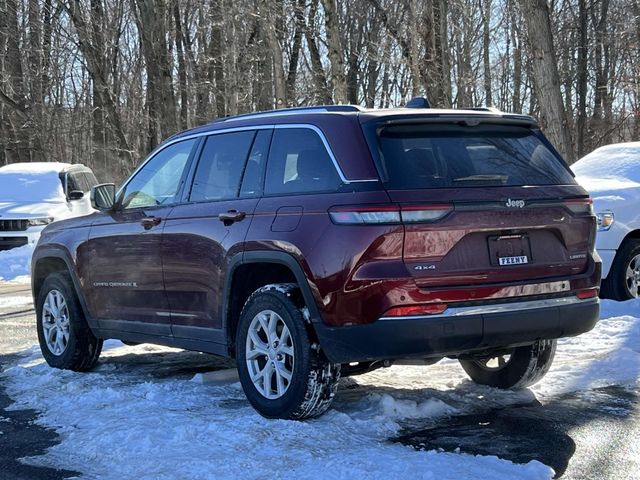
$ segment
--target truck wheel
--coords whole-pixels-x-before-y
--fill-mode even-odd
[[[636,239],[628,239],[622,245],[616,255],[612,266],[607,277],[602,283],[602,297],[609,298],[620,301],[639,298],[640,294],[640,240]]]
[[[266,418],[302,419],[320,416],[328,409],[334,398],[340,375],[340,365],[332,365],[324,358],[317,345],[311,343],[303,315],[292,299],[292,292],[296,285],[290,284],[264,286],[252,294],[245,304],[240,317],[236,340],[237,366],[242,387],[251,405]]]
[[[461,366],[473,381],[480,384],[505,389],[522,389],[537,383],[548,371],[554,358],[557,341],[553,340],[541,340],[531,345],[514,348],[502,355],[482,357],[469,357],[459,359]]]
[[[102,348],[103,340],[95,337],[88,326],[71,279],[67,273],[58,272],[50,275],[46,278],[38,295],[36,303],[37,332],[41,351],[44,358],[51,367],[79,371],[89,371],[94,367],[98,360]]]

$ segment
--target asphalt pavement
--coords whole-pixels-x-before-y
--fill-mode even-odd
[[[405,425],[400,435],[390,440],[424,450],[437,450],[495,456],[518,463],[537,460],[550,466],[557,472],[557,478],[581,480],[628,479],[640,479],[640,391],[636,387],[614,386],[605,388],[565,395],[541,403],[534,399],[527,403],[486,411],[479,411],[438,421],[427,420],[424,424],[415,419]],[[40,427],[34,422],[38,413],[31,410],[5,410],[12,403],[0,379],[0,478],[8,480],[52,480],[79,476],[76,472],[29,466],[22,463],[19,458],[41,455],[49,447],[59,442],[58,435],[52,430]],[[0,283],[0,370],[17,361],[20,352],[37,343],[35,328],[35,313],[31,305],[12,305],[5,300],[11,297],[30,295],[30,286]],[[203,364],[203,357],[185,352],[163,367],[156,375],[180,376],[182,372],[205,371],[208,366]],[[133,355],[130,363],[141,363],[136,370],[144,369],[139,355]]]

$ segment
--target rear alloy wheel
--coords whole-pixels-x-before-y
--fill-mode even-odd
[[[58,272],[50,275],[44,281],[36,302],[37,330],[39,342],[42,354],[49,365],[55,368],[83,371],[91,370],[97,362],[102,348],[103,341],[94,336],[87,323],[71,279],[67,273]]]
[[[548,371],[555,355],[557,340],[553,340],[541,340],[531,345],[519,347],[503,351],[496,355],[468,357],[459,359],[461,366],[473,381],[477,383],[503,389],[519,389],[528,387],[538,382]]]
[[[299,419],[317,417],[328,409],[335,394],[340,376],[340,365],[330,364],[316,345],[310,341],[308,327],[300,309],[292,300],[293,293],[297,293],[297,288],[293,283],[263,287],[252,294],[245,304],[240,317],[236,343],[236,359],[240,380],[249,402],[260,414],[268,418]]]
[[[622,245],[616,255],[612,266],[606,279],[602,280],[602,294],[603,298],[610,298],[616,300],[622,301],[636,298],[640,298],[640,240],[636,239],[628,239]]]
[[[258,313],[251,321],[246,339],[246,365],[255,388],[267,399],[274,399],[281,398],[285,393],[290,385],[293,374],[295,362],[295,354],[290,332],[283,319],[275,312],[271,310],[265,310]]]

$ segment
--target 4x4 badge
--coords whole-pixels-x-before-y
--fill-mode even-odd
[[[509,198],[506,203],[506,207],[521,208],[525,207],[525,201],[523,200],[513,200]]]

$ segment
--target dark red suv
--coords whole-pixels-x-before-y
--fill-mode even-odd
[[[95,187],[91,197],[98,212],[86,217],[58,222],[46,228],[34,254],[32,282],[37,308],[37,327],[43,355],[51,366],[82,371],[94,367],[105,338],[154,343],[234,357],[248,401],[265,417],[303,418],[321,415],[331,404],[340,375],[351,375],[405,361],[432,363],[444,357],[457,358],[474,382],[502,388],[522,388],[540,379],[550,367],[558,338],[588,332],[598,320],[600,263],[594,248],[596,222],[588,195],[574,180],[570,170],[530,117],[487,109],[455,110],[415,109],[367,110],[354,106],[329,106],[283,110],[227,118],[174,136],[158,147],[117,192],[112,184]]]

